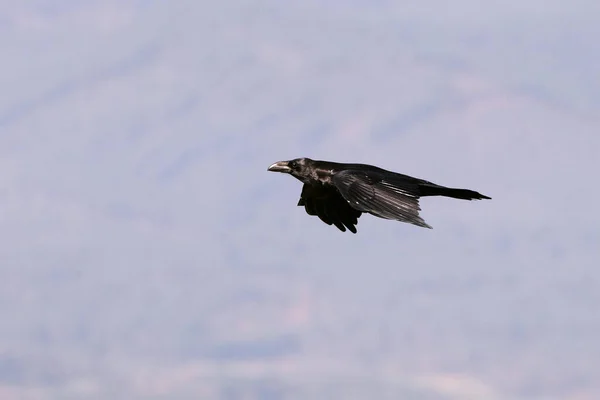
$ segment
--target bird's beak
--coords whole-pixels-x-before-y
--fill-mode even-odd
[[[268,171],[276,172],[289,173],[291,172],[291,169],[288,164],[288,161],[280,161],[273,164],[268,167]]]

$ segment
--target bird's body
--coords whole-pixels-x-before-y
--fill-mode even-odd
[[[267,169],[270,171],[288,173],[304,183],[298,206],[304,206],[308,215],[315,215],[329,225],[334,225],[342,231],[349,230],[355,234],[358,219],[363,212],[369,213],[378,217],[410,223],[422,227],[431,228],[419,215],[418,198],[426,196],[443,196],[469,200],[490,198],[472,190],[449,188],[435,184],[431,182],[386,170],[366,164],[349,164],[312,160],[305,157],[292,160],[274,163]]]

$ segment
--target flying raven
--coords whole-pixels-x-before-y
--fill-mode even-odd
[[[419,215],[419,208],[418,198],[426,196],[443,196],[467,200],[492,198],[471,190],[444,187],[428,181],[389,171],[374,166],[363,164],[349,164],[312,160],[308,158],[299,158],[294,160],[277,162],[268,167],[268,171],[288,173],[304,183],[298,205],[303,206],[309,215],[316,215],[328,225],[334,225],[344,232],[348,229],[355,234],[358,220],[363,211],[381,218],[406,222],[422,227],[431,228]]]

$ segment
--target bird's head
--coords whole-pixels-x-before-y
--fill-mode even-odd
[[[311,175],[310,168],[311,160],[307,158],[298,158],[293,160],[285,161],[280,161],[273,164],[268,167],[268,171],[286,173],[290,174],[301,181],[306,182]]]

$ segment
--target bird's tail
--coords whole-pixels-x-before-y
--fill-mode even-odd
[[[423,184],[419,186],[420,192],[420,197],[427,196],[442,196],[454,198],[459,199],[469,200],[480,199],[491,199],[491,197],[486,196],[474,191],[466,189],[450,188],[433,184]]]

